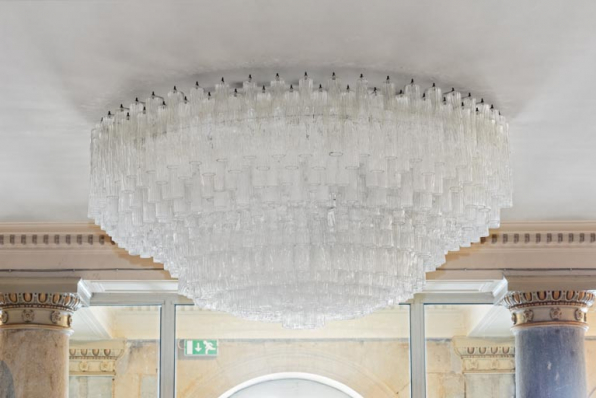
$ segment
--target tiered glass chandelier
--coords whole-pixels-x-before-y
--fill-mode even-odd
[[[453,90],[445,92],[434,86],[423,92],[413,81],[400,91],[390,79],[372,89],[362,75],[351,87],[341,83],[335,74],[321,86],[305,75],[290,85],[278,76],[265,86],[250,79],[235,88],[223,80],[209,93],[197,84],[185,94],[175,88],[164,98],[154,95],[108,114],[92,132],[89,216],[121,246],[134,255],[154,258],[179,279],[179,291],[203,308],[228,312],[244,318],[282,323],[289,328],[319,327],[327,320],[354,318],[408,299],[423,288],[426,273],[445,263],[445,253],[470,245],[489,233],[487,229],[499,226],[500,209],[512,205],[507,123],[497,110],[481,101]]]

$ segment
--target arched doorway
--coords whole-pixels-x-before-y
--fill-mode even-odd
[[[276,398],[280,397],[289,398],[364,398],[352,389],[345,385],[329,378],[313,374],[296,372],[285,372],[267,375],[255,378],[240,384],[220,396],[220,398]]]

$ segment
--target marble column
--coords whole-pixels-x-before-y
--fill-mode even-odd
[[[81,306],[81,299],[77,293],[28,292],[24,293],[0,293],[0,398],[68,398],[69,338],[71,332],[72,314]]]
[[[583,398],[587,397],[586,386],[586,369],[584,343],[584,336],[587,329],[586,315],[589,307],[593,304],[595,296],[590,291],[558,290],[549,291],[511,292],[504,298],[504,304],[511,310],[515,343],[516,379],[516,398]]]

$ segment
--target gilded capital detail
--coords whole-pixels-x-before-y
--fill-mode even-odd
[[[0,293],[0,329],[36,329],[40,328],[57,330],[70,331],[73,312],[80,308],[82,303],[78,294],[72,293],[43,293]]]
[[[512,315],[513,328],[561,325],[581,327],[587,329],[587,312],[589,308],[595,301],[595,294],[589,291],[579,290],[550,290],[548,291],[520,292],[510,292],[503,300],[503,304],[511,311]]]

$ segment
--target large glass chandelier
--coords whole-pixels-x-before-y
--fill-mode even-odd
[[[92,132],[89,216],[121,246],[134,255],[153,258],[179,279],[179,291],[203,308],[228,312],[244,318],[281,323],[288,328],[309,328],[322,326],[325,321],[357,317],[406,300],[423,288],[426,273],[445,263],[445,254],[478,241],[500,222],[500,209],[512,205],[507,123],[497,110],[481,101],[453,90],[444,92],[434,85],[423,92],[413,81],[400,91],[390,79],[372,89],[362,75],[352,86],[342,84],[335,74],[320,86],[306,74],[291,85],[279,77],[262,86],[249,77],[242,85],[230,85],[223,80],[209,92],[197,84],[185,94],[175,88],[164,98],[154,95],[108,114]]]

